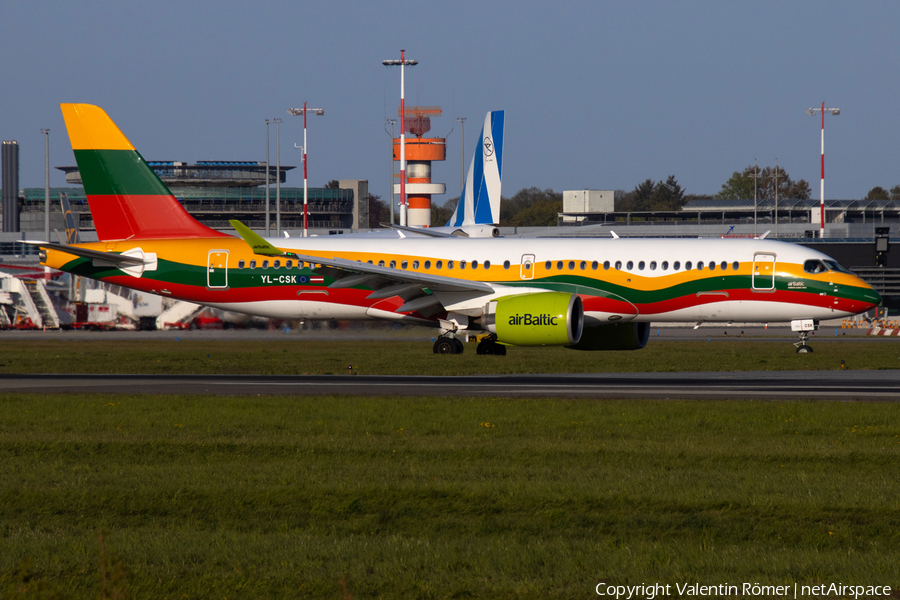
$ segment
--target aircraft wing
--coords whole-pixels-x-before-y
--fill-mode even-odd
[[[293,250],[278,248],[238,221],[232,219],[231,224],[257,255],[269,256],[289,256],[308,263],[318,264],[363,276],[340,278],[330,285],[336,288],[351,287],[355,285],[388,283],[388,287],[381,287],[373,292],[370,297],[388,297],[416,291],[415,288],[449,292],[476,292],[488,295],[496,290],[488,283],[381,266],[347,259],[300,254]]]
[[[323,265],[360,274],[371,275],[399,283],[418,284],[433,291],[473,291],[487,293],[493,293],[494,289],[490,284],[477,281],[473,281],[394,268],[384,267],[362,262],[338,258],[325,258],[317,256],[291,253],[296,259],[310,263]],[[344,280],[340,279],[331,285],[337,287],[350,287],[346,285],[340,285]]]

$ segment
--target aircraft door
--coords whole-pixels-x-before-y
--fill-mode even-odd
[[[533,280],[535,268],[534,263],[535,256],[531,254],[522,255],[520,270],[520,279],[525,280]]]
[[[754,258],[752,276],[752,291],[774,291],[775,287],[775,274],[776,258],[775,254],[767,253],[755,253]]]
[[[210,250],[208,254],[207,277],[207,287],[210,289],[226,289],[228,286],[227,274],[228,250]]]

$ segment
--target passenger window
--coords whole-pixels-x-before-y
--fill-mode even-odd
[[[436,268],[439,270],[443,268],[443,261],[440,260],[436,262]]]
[[[626,265],[626,270],[630,271],[633,270],[634,265],[633,261],[628,261]]]
[[[721,270],[727,270],[728,266],[728,265],[727,261],[722,261],[720,265]]]
[[[575,265],[574,261],[569,261],[568,264],[568,270],[574,270],[575,266]]]
[[[286,263],[286,267],[287,269],[291,269],[293,266],[293,261],[291,260],[287,260]]]
[[[447,268],[449,269],[453,269],[454,267],[454,262],[453,260],[449,260],[447,263]]]
[[[599,266],[599,265],[598,261],[593,261],[591,265],[592,270],[597,270]]]
[[[396,268],[396,262],[395,260],[391,260],[389,264],[389,267],[393,269],[394,268]]]
[[[604,270],[609,270],[610,266],[610,261],[607,260],[606,262],[605,260],[603,264]]]
[[[471,264],[472,269],[477,269],[478,267],[478,262],[474,260],[473,260]]]
[[[680,269],[680,261],[675,261],[673,264],[673,270],[675,270],[676,271]]]
[[[699,270],[703,270],[704,266],[704,265],[703,261],[698,261],[697,265],[697,269]]]
[[[431,266],[431,262],[430,260],[426,260],[424,263],[424,266],[425,270],[430,270]]]
[[[685,264],[685,270],[691,270],[692,268],[692,263],[691,261],[687,261]]]
[[[563,269],[563,261],[557,261],[556,267],[558,271]]]
[[[656,261],[651,261],[649,265],[649,267],[651,271],[656,270],[657,265]]]
[[[586,270],[587,263],[585,262],[587,261],[581,261],[580,266],[580,270]]]
[[[413,265],[413,269],[417,270],[419,267],[419,262],[420,261],[416,260],[412,263]]]
[[[622,262],[620,261],[616,261],[615,264],[615,269],[617,270],[621,270],[622,266]]]
[[[245,262],[242,258],[238,263],[238,269],[243,269],[245,265]]]
[[[509,260],[505,260],[503,264],[505,270],[508,270],[510,267],[510,262]]]
[[[664,271],[668,270],[668,263],[667,261],[663,261],[661,265],[662,270]]]
[[[734,261],[732,264],[732,266],[733,270],[737,271],[739,268],[739,263],[738,261]]]
[[[379,260],[378,265],[380,267],[384,267],[385,265],[385,261],[383,260]]]
[[[551,269],[552,265],[551,261],[546,261],[545,264],[545,269],[549,271]]]
[[[491,265],[490,261],[485,261],[483,266],[484,266],[485,269],[489,269]]]
[[[708,266],[710,270],[715,270],[716,266],[716,263],[712,261],[711,261]]]
[[[255,269],[256,267],[256,260],[251,260],[249,264],[249,268],[251,269]]]
[[[462,260],[464,261],[459,261],[459,265],[460,269],[465,269],[467,264],[466,261]]]
[[[645,262],[644,261],[640,261],[638,265],[638,269],[640,270],[644,270],[645,266]]]
[[[280,260],[275,260],[273,265],[274,269],[279,269],[281,265],[281,264]]]
[[[262,269],[268,269],[269,265],[269,261],[267,259],[262,261]]]
[[[407,260],[403,260],[401,263],[401,268],[405,270],[408,268],[408,262]]]

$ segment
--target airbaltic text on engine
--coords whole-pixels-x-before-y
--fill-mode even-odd
[[[534,315],[527,313],[523,315],[516,314],[509,317],[509,325],[517,325],[534,326],[547,325],[556,326],[559,315],[544,314]]]

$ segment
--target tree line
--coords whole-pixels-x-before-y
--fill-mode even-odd
[[[809,183],[803,179],[793,180],[784,168],[780,167],[750,165],[741,171],[734,171],[716,195],[687,194],[674,175],[670,175],[664,180],[655,181],[649,178],[636,185],[632,191],[615,190],[614,207],[616,212],[679,211],[692,199],[731,199],[750,200],[755,197],[759,200],[790,199],[808,199],[812,196]],[[502,197],[500,213],[500,227],[536,227],[557,225],[557,215],[563,211],[562,193],[548,189],[542,190],[536,187],[522,189],[510,198]],[[376,228],[390,220],[389,204],[376,195],[369,195],[369,228]],[[450,199],[441,205],[432,204],[432,226],[445,226],[456,208],[459,198]],[[900,200],[900,184],[888,189],[878,186],[872,188],[863,199],[868,200]]]

